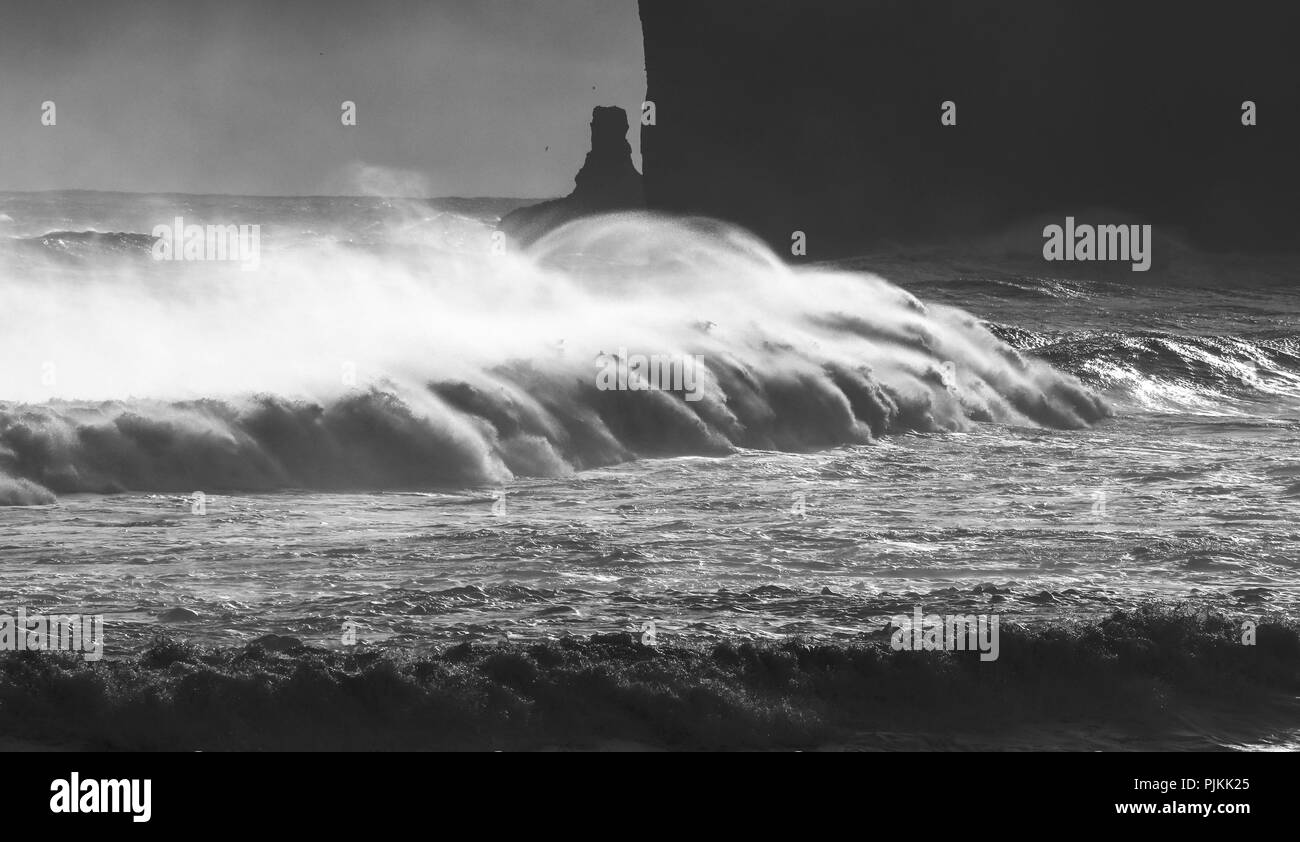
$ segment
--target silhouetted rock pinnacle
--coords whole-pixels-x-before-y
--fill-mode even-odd
[[[593,214],[623,210],[640,209],[645,206],[641,177],[633,165],[627,135],[629,126],[626,112],[620,107],[598,107],[593,109],[591,125],[591,147],[581,168],[575,177],[575,189],[567,197],[517,209],[503,218],[500,227],[516,243],[528,245],[550,230],[574,219]]]

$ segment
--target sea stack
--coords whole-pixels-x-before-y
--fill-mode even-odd
[[[551,230],[577,218],[595,214],[625,210],[643,209],[645,205],[641,175],[634,166],[627,137],[629,126],[627,115],[623,108],[599,106],[593,109],[591,124],[591,146],[583,165],[575,177],[575,188],[568,196],[515,210],[502,219],[500,227],[515,244],[526,246]]]

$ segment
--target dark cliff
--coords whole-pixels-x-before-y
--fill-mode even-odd
[[[527,245],[548,231],[576,218],[597,213],[644,208],[644,199],[641,178],[632,161],[627,135],[629,127],[626,113],[619,107],[596,107],[593,111],[591,125],[591,147],[581,168],[575,177],[575,189],[566,197],[518,209],[504,217],[500,227],[516,243]]]
[[[911,241],[952,242],[1045,215],[1065,216],[1103,207],[1175,231],[1206,247],[1224,249],[1296,248],[1300,186],[1300,54],[1291,43],[1300,27],[1300,5],[1248,0],[1226,4],[1182,4],[1131,0],[728,0],[640,0],[649,94],[658,122],[642,129],[645,194],[650,209],[707,214],[744,224],[788,254],[792,230],[806,231],[811,258],[845,255],[879,244]],[[957,103],[957,125],[941,126],[940,108],[945,99]],[[1242,101],[1257,103],[1258,126],[1242,126]]]

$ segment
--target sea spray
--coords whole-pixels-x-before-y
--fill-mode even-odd
[[[1080,428],[1107,416],[1105,404],[1074,379],[1010,348],[964,311],[928,304],[875,275],[817,267],[791,269],[748,234],[720,223],[625,214],[572,222],[521,253],[493,254],[487,227],[456,251],[405,225],[380,246],[355,247],[339,231],[280,245],[269,235],[253,272],[209,264],[119,260],[92,267],[47,265],[39,273],[9,275],[0,294],[0,402],[0,473],[56,491],[421,487],[499,482],[519,475],[554,475],[646,456],[726,453],[737,447],[801,451],[869,441],[892,432],[962,430],[975,421]],[[673,390],[608,391],[597,387],[595,361],[618,351],[700,361],[692,400]]]

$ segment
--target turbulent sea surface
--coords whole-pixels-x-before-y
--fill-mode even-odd
[[[514,200],[422,200],[45,193],[0,196],[0,613],[103,615],[105,661],[0,651],[0,737],[105,748],[1127,748],[1296,746],[1300,615],[1300,332],[1292,267],[1257,257],[1203,256],[1169,241],[1160,277],[1019,264],[986,242],[961,253],[879,253],[840,263],[789,266],[747,235],[715,222],[622,215],[571,223],[520,253],[492,235]],[[915,611],[999,617],[1001,655],[890,651],[890,623]],[[260,225],[256,261],[154,260],[155,231],[185,225]],[[699,362],[682,389],[602,390],[599,367],[640,354]],[[1258,625],[1257,646],[1242,646],[1248,621]]]
[[[347,622],[363,644],[421,649],[466,641],[523,641],[640,630],[653,620],[660,641],[864,637],[920,604],[927,612],[998,613],[1005,621],[1097,617],[1146,602],[1193,602],[1241,619],[1300,616],[1300,324],[1293,279],[1067,280],[979,261],[870,259],[788,270],[756,243],[716,225],[618,217],[559,232],[528,255],[492,254],[491,225],[515,203],[491,200],[267,199],[62,193],[0,195],[0,347],[6,361],[0,387],[0,609],[104,614],[109,655],[140,651],[163,625],[194,643],[235,644],[272,632],[339,649]],[[707,397],[695,405],[669,393],[596,391],[593,358],[617,350],[703,355]],[[149,233],[178,215],[195,224],[262,224],[260,267],[152,261]]]

